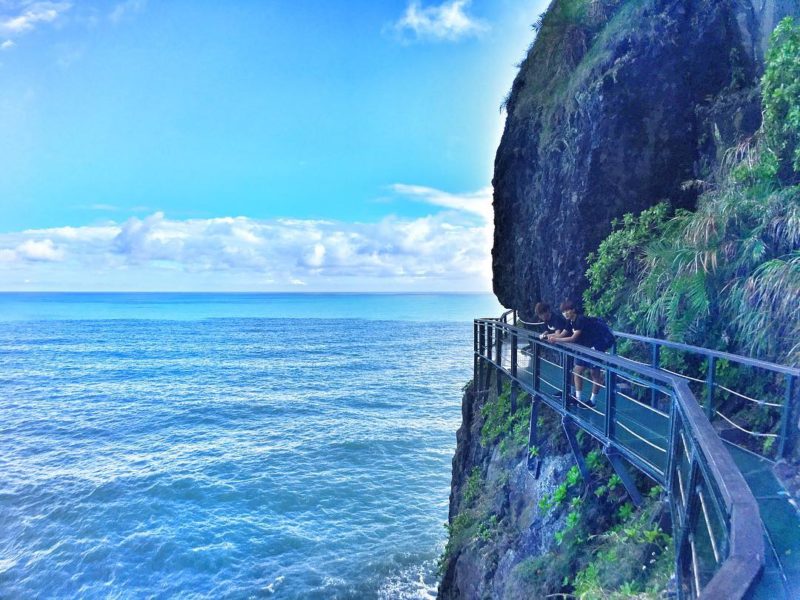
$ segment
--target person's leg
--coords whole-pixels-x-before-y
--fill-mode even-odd
[[[600,388],[602,384],[602,377],[600,369],[592,368],[591,370],[592,388],[592,392],[589,400],[587,404],[591,406],[595,406]]]
[[[573,370],[573,374],[575,393],[577,399],[580,399],[583,387],[583,372],[585,371],[585,367],[581,365],[576,364]]]
[[[597,395],[601,387],[603,382],[602,377],[602,372],[600,368],[592,369],[592,378],[593,382],[592,391],[592,395]]]

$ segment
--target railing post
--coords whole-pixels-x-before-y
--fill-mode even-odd
[[[536,341],[532,341],[534,355],[533,360],[532,374],[533,378],[532,386],[535,391],[539,392],[540,390],[541,356],[540,358],[541,350],[541,345]]]
[[[614,373],[607,366],[605,373],[606,406],[605,423],[605,435],[609,440],[613,439],[614,433],[615,403],[615,382]]]
[[[487,324],[486,333],[487,338],[486,341],[485,354],[489,362],[486,366],[486,372],[484,384],[481,388],[487,390],[487,395],[489,388],[492,371],[492,367],[491,363],[493,356],[493,328],[491,324]]]
[[[651,343],[651,366],[655,369],[660,369],[660,346],[655,343]],[[654,387],[651,391],[651,399],[650,403],[651,407],[655,408],[657,404],[657,391]]]
[[[691,557],[695,556],[695,550],[691,547],[693,542],[694,532],[699,516],[699,501],[697,495],[690,491],[696,489],[701,474],[694,447],[691,451],[690,462],[690,471],[687,486],[687,503],[685,507],[684,520],[684,528],[681,532],[681,541],[684,547],[685,552],[687,545],[690,553],[690,573],[692,577],[691,581],[698,597],[700,594],[701,590],[698,584],[699,574],[695,570],[694,560]]]
[[[479,361],[478,355],[479,333],[479,326],[476,320],[473,323],[473,393],[477,392],[478,367]]]
[[[503,331],[505,330],[498,325],[496,328],[496,363],[498,366],[496,373],[496,380],[497,394],[499,397],[502,393],[502,337]]]
[[[667,444],[667,459],[665,471],[665,489],[668,494],[672,496],[674,482],[677,454],[678,425],[679,421],[677,403],[673,395],[670,397],[669,420],[669,436]],[[680,524],[676,517],[673,510],[672,519],[675,525]],[[670,508],[674,508],[674,503]]]
[[[569,401],[572,373],[572,357],[565,352],[561,352],[561,359],[563,367],[562,376],[562,401],[565,411],[568,411],[569,407]],[[576,386],[576,396],[578,394]]]
[[[539,478],[539,473],[541,462],[538,452],[538,412],[540,400],[535,396],[531,396],[531,410],[529,426],[528,454],[527,459],[527,469],[532,472],[535,478]],[[533,448],[536,448],[536,454],[532,454]]]
[[[518,341],[516,332],[515,331],[511,333],[511,346],[510,350],[511,354],[511,360],[510,367],[512,379],[511,386],[511,407],[512,413],[516,413],[517,407],[518,384],[517,381],[518,359]]]
[[[479,322],[478,349],[478,379],[477,388],[479,393],[483,392],[483,387],[484,381],[483,372],[485,367],[483,358],[485,349],[485,331],[486,327],[484,322]]]
[[[707,378],[706,382],[707,388],[707,396],[706,400],[707,404],[706,409],[706,413],[709,421],[713,421],[714,413],[714,396],[716,361],[715,356],[709,356],[708,359]]]
[[[778,451],[778,459],[785,457],[788,445],[789,425],[792,412],[792,406],[794,395],[794,389],[795,377],[789,374],[785,376],[786,384],[784,405],[782,410],[781,423],[780,443]]]
[[[487,336],[486,347],[485,352],[489,360],[491,361],[493,357],[492,356],[493,352],[492,352],[494,345],[493,336],[494,332],[493,328],[490,324],[487,328]]]

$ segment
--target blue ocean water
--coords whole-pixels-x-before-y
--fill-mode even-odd
[[[0,598],[429,598],[436,594],[435,562],[444,545],[451,462],[460,415],[461,388],[471,375],[471,318],[499,313],[493,297],[480,295],[0,294]]]

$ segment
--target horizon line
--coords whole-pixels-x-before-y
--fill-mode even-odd
[[[350,291],[300,291],[278,290],[274,291],[258,290],[223,290],[217,291],[199,290],[84,290],[0,290],[0,294],[259,294],[312,295],[316,294],[337,295],[354,295],[359,294],[382,295],[433,295],[437,294],[460,295],[495,295],[490,291],[372,291],[368,290]]]

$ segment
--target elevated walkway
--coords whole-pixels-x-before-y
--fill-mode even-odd
[[[475,322],[475,382],[482,390],[488,385],[490,369],[498,370],[512,382],[512,404],[521,390],[531,394],[534,416],[540,402],[560,413],[580,468],[584,468],[572,431],[578,426],[602,444],[635,502],[639,496],[620,459],[649,476],[668,492],[671,507],[680,598],[800,599],[800,514],[773,472],[774,460],[785,450],[788,423],[800,370],[688,346],[679,349],[703,355],[707,372],[705,378],[664,370],[659,367],[659,348],[680,344],[636,336],[619,335],[650,346],[651,365],[631,358],[600,353],[571,344],[550,344],[539,340],[536,333],[497,319],[480,319]],[[782,403],[770,397],[754,398],[715,382],[715,365],[722,360],[769,371],[786,383]],[[753,401],[765,410],[780,411],[780,431],[747,431],[722,412],[718,389]],[[589,370],[584,371],[583,395],[578,399],[571,393],[574,361],[580,360],[602,373],[602,381],[595,406],[587,404],[591,383]],[[773,439],[767,444],[754,444],[745,439],[723,440],[709,418],[721,429],[735,427],[741,438],[746,433],[756,440]],[[703,405],[696,399],[697,382],[706,385]],[[531,416],[530,445],[537,441],[536,420]]]

